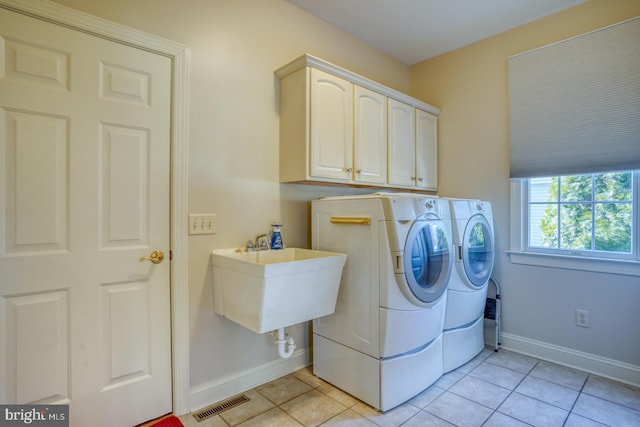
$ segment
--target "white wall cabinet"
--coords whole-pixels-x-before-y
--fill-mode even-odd
[[[389,98],[388,115],[389,138],[388,143],[389,156],[388,171],[390,185],[404,188],[437,191],[437,116],[396,100]]]
[[[309,178],[324,178],[344,182],[349,182],[352,174],[353,150],[353,84],[345,80],[316,69],[310,69],[308,78],[310,89],[309,108],[310,122],[309,126],[310,138],[308,142],[310,153],[309,164],[310,168]]]
[[[311,56],[305,55],[275,72],[280,79],[280,182],[319,182],[352,185],[437,191],[437,117],[439,110],[429,105]]]
[[[358,183],[383,185],[387,184],[387,98],[383,95],[354,84],[354,171],[353,180]]]
[[[318,69],[306,68],[289,75],[281,81],[281,113],[280,181],[313,181],[384,186],[387,182],[387,100],[385,96]]]
[[[415,122],[415,108],[410,105],[400,102],[394,99],[388,98],[388,145],[389,161],[388,165],[389,173],[389,184],[405,188],[411,188],[415,187],[416,177],[416,153]]]
[[[438,163],[437,140],[437,116],[431,113],[416,108],[416,157],[416,187],[421,189],[437,191],[438,183]]]

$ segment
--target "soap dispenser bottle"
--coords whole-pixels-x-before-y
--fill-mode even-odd
[[[271,242],[270,248],[273,250],[280,250],[284,249],[281,233],[281,229],[282,225],[279,221],[275,221],[272,225],[272,229]]]

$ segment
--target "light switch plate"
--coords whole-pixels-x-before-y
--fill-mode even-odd
[[[189,222],[189,235],[216,234],[216,214],[188,214]]]

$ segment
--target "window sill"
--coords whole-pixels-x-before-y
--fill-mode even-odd
[[[531,252],[511,251],[506,251],[510,258],[511,263],[556,268],[584,271],[588,271],[631,276],[640,276],[640,262],[628,260],[618,260],[598,258],[590,258],[565,255],[547,254]]]

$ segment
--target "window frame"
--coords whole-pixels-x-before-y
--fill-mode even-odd
[[[595,251],[586,251],[546,248],[530,247],[528,243],[529,223],[529,179],[511,179],[511,205],[510,226],[511,232],[509,256],[512,263],[587,271],[591,271],[625,275],[640,276],[640,170],[634,170],[632,178],[633,182],[632,195],[633,222],[632,227],[635,235],[632,241],[631,255],[626,253],[619,256],[614,253],[603,253]]]

